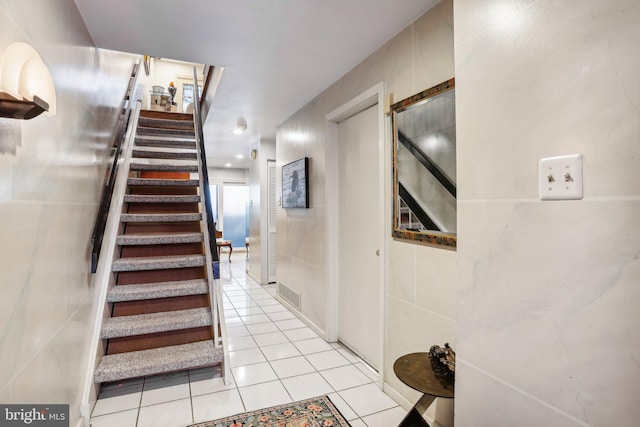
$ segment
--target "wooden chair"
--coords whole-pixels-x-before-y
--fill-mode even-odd
[[[222,235],[223,235],[222,231],[215,230],[216,238],[216,242],[218,254],[218,258],[220,259],[221,249],[223,247],[228,247],[229,249],[229,262],[231,262],[231,255],[233,250],[231,241],[222,239]]]

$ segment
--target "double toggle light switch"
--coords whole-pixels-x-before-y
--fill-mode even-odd
[[[573,155],[561,156],[541,159],[539,162],[539,196],[541,200],[573,200],[582,199],[583,195],[582,174],[582,154],[575,154]]]

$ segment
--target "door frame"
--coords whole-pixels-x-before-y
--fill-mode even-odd
[[[378,353],[379,375],[378,386],[382,389],[384,382],[385,355],[384,350],[386,342],[386,313],[385,296],[387,277],[387,265],[386,261],[387,245],[387,237],[391,232],[389,222],[385,217],[386,190],[386,184],[389,180],[387,164],[388,154],[385,145],[385,115],[384,108],[385,82],[380,82],[329,113],[326,117],[328,129],[327,136],[326,161],[326,198],[327,212],[338,212],[339,205],[338,152],[338,123],[371,107],[377,105],[378,132],[378,191],[380,195],[377,208],[379,213],[378,240],[378,246],[380,253],[378,265],[379,279],[378,286],[379,290],[378,301],[380,317],[378,326],[381,338]],[[341,260],[337,249],[339,241],[338,218],[336,214],[328,214],[326,234],[327,240],[327,301],[326,320],[327,339],[331,342],[338,341],[339,311],[339,285],[338,268]]]

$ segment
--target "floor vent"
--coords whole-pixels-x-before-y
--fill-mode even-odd
[[[299,310],[301,310],[301,298],[299,294],[287,286],[280,282],[277,282],[277,294],[287,301],[293,306]]]

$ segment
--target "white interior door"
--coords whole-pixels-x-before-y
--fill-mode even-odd
[[[338,267],[338,339],[360,356],[376,369],[380,368],[379,351],[383,332],[380,328],[381,313],[380,304],[381,282],[379,264],[381,259],[378,255],[380,249],[379,230],[380,225],[379,194],[378,106],[374,105],[338,123]]]

